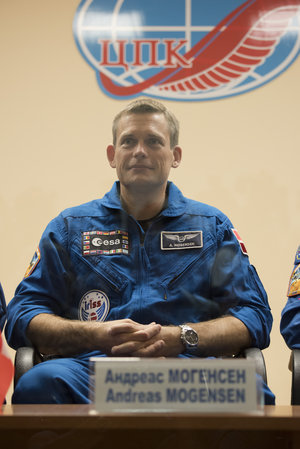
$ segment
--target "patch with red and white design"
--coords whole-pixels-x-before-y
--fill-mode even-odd
[[[93,290],[86,292],[83,296],[80,301],[78,314],[81,321],[99,321],[104,322],[110,308],[110,302],[108,297],[105,292],[98,290]]]
[[[25,278],[27,278],[35,269],[39,262],[41,258],[41,256],[39,248],[37,248],[26,271],[24,277]]]
[[[297,265],[294,269],[290,278],[287,296],[291,297],[292,296],[300,295],[300,265]]]
[[[242,252],[243,254],[248,256],[248,253],[246,247],[237,230],[236,229],[232,229],[232,231],[238,241],[239,244]]]

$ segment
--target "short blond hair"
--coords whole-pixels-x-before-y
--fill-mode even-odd
[[[114,119],[112,124],[113,144],[116,145],[116,140],[118,125],[120,120],[122,116],[126,115],[135,114],[158,113],[164,115],[167,121],[169,129],[170,140],[170,144],[171,148],[178,145],[179,133],[179,123],[177,119],[174,114],[167,109],[163,104],[155,100],[151,99],[140,99],[132,102],[124,109],[117,114]]]

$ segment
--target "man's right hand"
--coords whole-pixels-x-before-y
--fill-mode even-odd
[[[142,350],[145,357],[151,357],[164,347],[165,342],[157,337],[161,330],[161,325],[154,323],[152,323],[145,325],[135,322],[130,319],[124,319],[122,320],[110,321],[101,323],[101,342],[105,347],[101,350],[109,355],[127,356],[131,356],[135,355]]]

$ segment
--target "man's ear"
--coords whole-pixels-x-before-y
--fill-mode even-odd
[[[111,167],[114,168],[116,168],[115,159],[115,149],[114,145],[109,145],[107,148],[107,158]]]
[[[180,146],[175,146],[173,149],[173,153],[174,159],[172,165],[173,168],[177,168],[180,164],[182,156],[182,150]]]

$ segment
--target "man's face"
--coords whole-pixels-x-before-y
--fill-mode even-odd
[[[111,166],[116,169],[121,185],[127,188],[135,188],[140,190],[140,191],[166,185],[171,167],[175,168],[179,165],[181,158],[181,149],[177,146],[171,149],[170,142],[169,128],[164,115],[157,113],[145,113],[141,114],[132,114],[121,116],[118,126],[115,146],[111,145],[107,148],[107,155]]]

